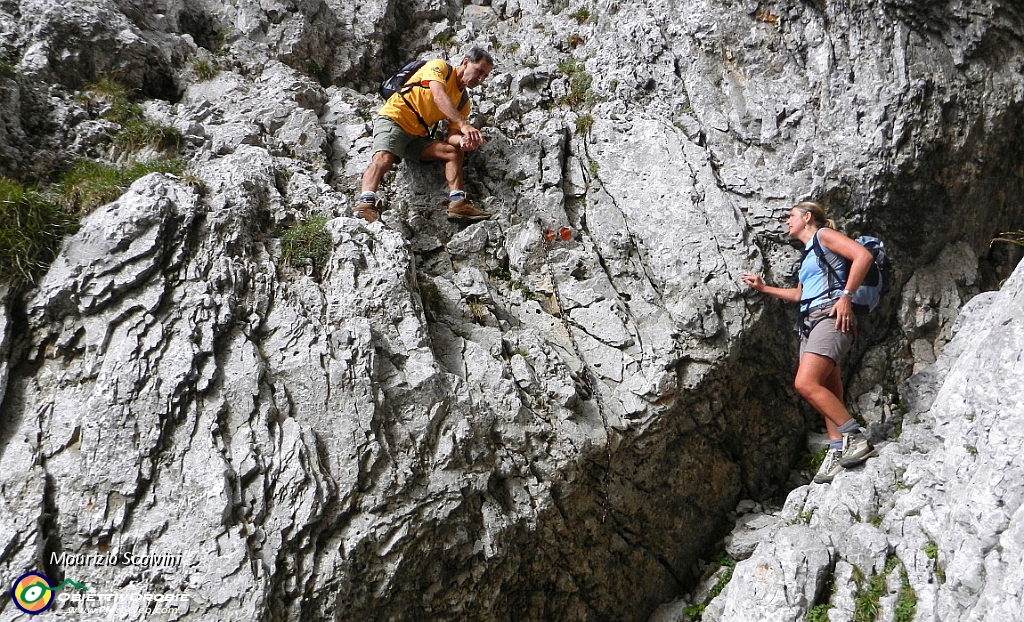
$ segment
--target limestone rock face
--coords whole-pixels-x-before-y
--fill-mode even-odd
[[[783,285],[798,259],[777,221],[798,199],[819,198],[847,231],[866,230],[888,241],[898,268],[884,306],[867,324],[850,366],[849,403],[880,438],[898,429],[933,449],[939,432],[918,432],[899,409],[901,382],[940,360],[962,302],[1006,277],[1021,253],[988,243],[998,232],[1024,228],[1024,71],[1024,25],[1013,2],[884,2],[862,7],[831,3],[482,1],[94,2],[72,6],[35,0],[0,5],[0,173],[34,182],[81,157],[121,163],[162,154],[154,147],[133,154],[112,138],[125,128],[82,95],[104,77],[131,89],[146,121],[175,129],[186,175],[151,174],[135,181],[120,198],[86,215],[45,275],[30,287],[0,293],[0,567],[11,581],[32,570],[85,583],[93,593],[187,594],[188,605],[160,615],[182,620],[639,620],[695,583],[694,564],[727,531],[738,499],[768,497],[794,487],[789,475],[817,418],[802,410],[790,387],[795,349],[787,310],[744,289],[739,275],[753,271]],[[473,118],[489,141],[466,159],[467,191],[496,217],[464,228],[444,221],[445,181],[439,165],[406,161],[383,181],[383,222],[370,224],[348,217],[370,150],[378,82],[412,57],[442,56],[457,64],[470,44],[492,49],[498,67],[473,97]],[[878,551],[876,533],[861,528],[856,552],[813,523],[785,529],[773,548],[754,552],[777,580],[776,617],[795,616],[813,605],[830,571],[851,573]],[[951,536],[930,497],[907,511],[935,541],[949,583],[935,586],[931,603],[997,609],[1014,576],[948,562],[962,541],[989,553],[992,543]],[[908,450],[901,471],[938,488],[959,461],[926,467]],[[749,611],[761,592],[736,586],[708,611]],[[70,620],[106,615],[67,598],[55,604]],[[978,495],[977,504],[994,505],[1010,488]],[[124,619],[142,619],[148,610],[136,600]],[[1003,401],[1017,394],[1004,383],[990,392]],[[111,553],[128,558],[116,565],[95,563]]]

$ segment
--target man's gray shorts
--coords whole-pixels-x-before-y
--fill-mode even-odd
[[[435,141],[429,138],[412,135],[406,132],[389,117],[379,115],[374,118],[373,129],[373,154],[382,151],[387,151],[401,158],[414,158],[419,160],[424,149]]]
[[[844,332],[835,327],[835,317],[828,317],[831,306],[817,308],[811,311],[807,319],[813,326],[810,334],[801,339],[800,350],[800,359],[806,351],[830,358],[837,366],[853,345],[855,333],[856,317],[850,330]]]

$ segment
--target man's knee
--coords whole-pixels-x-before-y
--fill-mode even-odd
[[[451,162],[462,163],[464,156],[462,150],[444,142],[438,141],[431,144],[421,152],[421,159],[425,161],[436,160],[444,162]]]
[[[371,159],[371,164],[377,166],[381,166],[389,168],[395,163],[396,156],[392,153],[388,151],[381,150],[374,153]]]

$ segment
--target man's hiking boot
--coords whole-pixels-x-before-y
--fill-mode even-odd
[[[466,199],[461,199],[449,202],[447,214],[447,219],[452,221],[473,222],[489,219],[492,215],[476,208]]]
[[[369,223],[375,222],[380,219],[380,215],[376,208],[376,203],[364,202],[360,201],[352,211],[352,217],[361,218]]]
[[[865,436],[859,433],[852,433],[843,435],[843,443],[842,456],[839,462],[842,467],[849,468],[857,466],[861,464],[876,453],[875,449]]]
[[[821,484],[826,483],[831,483],[836,475],[845,469],[840,463],[841,455],[840,450],[828,449],[822,464],[813,478],[813,482]]]

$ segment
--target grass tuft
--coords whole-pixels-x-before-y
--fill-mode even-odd
[[[172,150],[177,151],[180,145],[182,137],[181,131],[174,127],[157,124],[143,119],[131,121],[122,125],[122,129],[114,136],[114,144],[125,151],[136,152],[148,146],[152,146],[162,150]]]
[[[193,70],[200,81],[208,81],[215,77],[219,71],[215,64],[209,61],[209,60],[196,58],[192,60],[191,65]]]
[[[588,134],[595,122],[593,115],[586,113],[577,117],[575,123],[577,134]]]
[[[134,163],[126,166],[117,166],[86,159],[78,160],[62,177],[58,185],[58,203],[70,213],[87,214],[99,207],[118,198],[132,182],[152,172],[171,174],[181,176],[186,166],[179,160],[160,160],[149,162]]]
[[[56,202],[34,189],[25,187],[16,181],[0,175],[0,279],[16,288],[35,279],[52,261],[60,247],[63,237],[75,229],[76,220]]]
[[[559,68],[569,79],[569,92],[559,100],[558,104],[575,108],[581,106],[592,107],[598,100],[591,90],[593,79],[586,71],[583,62],[573,59],[558,64]]]
[[[102,107],[100,116],[121,126],[113,141],[116,146],[128,152],[135,152],[149,145],[160,149],[178,149],[183,134],[176,128],[159,124],[146,120],[141,106],[131,101],[132,91],[109,77],[103,77],[88,85],[81,96],[86,103]]]
[[[327,262],[333,247],[333,242],[329,232],[324,228],[328,218],[321,216],[312,216],[306,220],[286,230],[281,236],[283,258],[294,267],[311,266],[315,274],[320,274]]]
[[[582,24],[586,22],[590,19],[591,15],[589,9],[585,7],[581,7],[571,14],[570,17],[574,18],[578,23]]]

